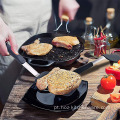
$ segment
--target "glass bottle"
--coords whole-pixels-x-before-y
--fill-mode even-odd
[[[87,49],[91,49],[91,44],[95,43],[94,42],[93,40],[92,27],[93,21],[92,17],[86,17],[86,20],[84,21],[85,25],[85,32],[81,37],[85,39],[85,41],[84,48]]]
[[[113,33],[113,23],[115,15],[115,9],[113,8],[107,8],[107,12],[106,17],[107,21],[106,28],[106,34],[105,32],[107,39],[107,40],[110,44],[110,48],[113,48],[118,41],[119,40],[117,35],[114,31]]]

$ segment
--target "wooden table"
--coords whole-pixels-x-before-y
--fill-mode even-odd
[[[33,83],[34,82],[34,78],[31,74],[26,71],[24,71],[22,75],[19,76],[12,90],[6,103],[2,113],[1,116],[2,119],[9,119],[7,118],[14,120],[14,119],[27,120],[48,120],[46,119],[53,120],[58,120],[56,119],[63,120],[69,119],[76,120],[96,120],[101,114],[102,110],[96,110],[91,106],[90,102],[90,98],[97,89],[97,87],[99,84],[102,76],[105,75],[105,67],[109,65],[109,61],[108,60],[104,60],[97,65],[93,67],[81,74],[82,78],[82,80],[84,80],[88,81],[88,92],[86,97],[82,105],[77,111],[71,112],[66,112],[58,113],[47,111],[41,110],[31,106],[27,104],[23,101],[21,100],[24,95],[29,88]],[[65,69],[73,70],[82,65],[78,62],[77,62],[72,65],[68,67],[65,67]],[[42,73],[40,72],[47,70],[47,71],[52,69],[54,67],[50,67],[48,68],[36,68],[38,72]],[[89,61],[93,61],[95,59],[89,59]],[[83,52],[82,54],[84,54]]]

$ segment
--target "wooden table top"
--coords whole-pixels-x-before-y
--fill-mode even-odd
[[[18,78],[12,90],[6,103],[2,113],[1,116],[2,119],[9,119],[7,118],[14,120],[14,119],[27,120],[48,120],[46,119],[53,120],[64,120],[68,119],[77,120],[95,120],[101,115],[102,111],[103,110],[96,110],[91,106],[90,102],[90,98],[97,89],[97,87],[99,84],[102,76],[105,75],[105,67],[110,65],[108,60],[103,60],[95,66],[93,67],[81,74],[82,78],[82,80],[84,80],[88,81],[88,92],[86,97],[83,103],[80,108],[76,111],[72,112],[60,112],[62,113],[56,112],[52,112],[38,109],[27,104],[23,101],[21,100],[24,95],[29,88],[34,82],[34,77],[29,73],[25,70]],[[81,66],[81,63],[77,62],[74,63],[74,64],[68,67],[65,67],[65,69],[73,70]],[[52,69],[54,67],[51,67],[47,68],[36,68],[39,73],[43,72],[44,71],[48,71]],[[89,61],[93,61],[95,59],[89,59]],[[85,53],[82,53],[82,57],[84,54]]]

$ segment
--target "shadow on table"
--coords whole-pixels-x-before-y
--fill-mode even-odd
[[[36,120],[41,120],[43,119],[48,120],[46,119],[53,120],[57,120],[59,118],[68,118],[73,115],[76,111],[66,112],[55,112],[43,110],[33,107],[27,104],[25,104],[25,102],[21,100],[18,105],[19,109],[20,107],[22,112],[21,112],[17,115],[13,117],[16,119],[25,119],[30,120],[28,119],[33,120],[31,119]]]

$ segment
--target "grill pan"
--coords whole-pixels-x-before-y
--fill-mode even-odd
[[[45,67],[47,67],[53,65],[53,64],[57,66],[66,66],[72,64],[78,57],[79,59],[80,54],[84,49],[84,44],[85,40],[80,37],[77,37],[80,42],[81,43],[75,46],[73,46],[72,50],[66,50],[68,49],[53,46],[53,48],[47,55],[41,56],[35,56],[27,55],[22,49],[21,51],[21,47],[24,45],[27,45],[32,43],[37,39],[39,39],[41,43],[48,43],[52,44],[51,43],[53,39],[53,38],[61,36],[72,36],[71,34],[64,32],[54,32],[52,33],[44,33],[36,35],[27,40],[25,43],[23,43],[19,50],[20,51],[18,51],[20,55],[21,55],[26,59],[28,63],[34,66]]]

